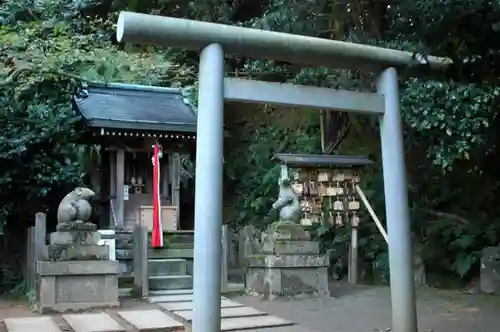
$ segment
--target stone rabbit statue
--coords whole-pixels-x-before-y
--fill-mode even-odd
[[[74,222],[78,221],[87,222],[90,220],[92,213],[92,207],[89,201],[95,194],[93,190],[83,187],[77,187],[63,198],[59,205],[57,214],[58,224]]]
[[[291,181],[287,178],[283,178],[279,180],[279,196],[277,200],[273,203],[272,208],[278,210],[279,210],[279,221],[282,222],[300,223],[301,211],[300,203],[299,198],[291,186]]]

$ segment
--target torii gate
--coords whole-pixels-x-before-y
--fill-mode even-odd
[[[182,19],[126,12],[121,12],[117,24],[117,38],[119,42],[168,46],[200,51],[195,194],[194,301],[193,332],[220,332],[221,252],[223,141],[223,100],[257,103],[304,106],[314,108],[376,115],[380,117],[380,126],[387,227],[389,239],[389,256],[392,310],[392,332],[417,332],[416,308],[413,275],[413,262],[405,164],[400,109],[397,69],[418,65],[412,53],[364,45],[303,36]],[[279,60],[307,66],[324,66],[336,68],[358,69],[379,74],[376,84],[378,93],[367,93],[238,79],[224,77],[224,53],[264,59]],[[430,56],[422,63],[432,70],[443,70],[452,62],[448,59]]]

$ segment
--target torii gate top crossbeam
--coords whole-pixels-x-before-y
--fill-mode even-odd
[[[336,68],[355,69],[372,72],[377,72],[389,67],[401,68],[416,65],[412,53],[372,46],[298,35],[211,23],[191,20],[129,12],[120,12],[117,27],[117,41],[151,45],[162,45],[170,47],[179,47],[191,50],[200,50],[211,43],[220,44],[227,54],[243,55],[260,59],[280,60],[307,66],[322,66]],[[452,63],[450,59],[431,56],[427,59],[429,65],[432,70],[442,70]]]

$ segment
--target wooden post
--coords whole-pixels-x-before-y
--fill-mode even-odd
[[[117,225],[115,226],[120,229],[123,229],[124,225],[124,185],[125,177],[124,173],[125,169],[125,153],[124,149],[120,149],[117,151],[116,162],[116,190],[115,213]]]
[[[247,263],[247,259],[250,255],[254,254],[254,246],[255,240],[254,238],[255,234],[255,230],[253,226],[249,225],[242,228],[239,233],[239,256],[238,260],[241,267],[246,267]]]
[[[133,267],[134,285],[136,290],[141,298],[147,297],[149,288],[148,279],[148,234],[147,227],[140,223],[136,223],[133,233]]]
[[[116,228],[116,208],[115,204],[116,200],[116,191],[117,187],[116,182],[116,151],[109,151],[109,150],[105,152],[109,154],[109,196],[110,212],[109,210],[110,225],[112,229]]]
[[[243,268],[245,265],[245,233],[244,228],[241,228],[238,233],[238,255],[237,262],[238,268]]]
[[[177,152],[171,155],[171,172],[172,194],[171,196],[172,204],[177,207],[176,222],[179,226],[180,212],[180,156]]]
[[[100,150],[101,155],[100,172],[100,203],[99,228],[102,229],[107,229],[112,228],[112,216],[110,210],[110,152],[105,150],[105,148],[102,144]]]
[[[376,215],[374,211],[366,197],[361,189],[357,184],[355,188],[355,189],[372,218],[381,234],[386,242],[387,244],[388,242],[388,235],[382,224]]]
[[[227,292],[228,288],[228,260],[229,240],[230,242],[229,233],[229,229],[227,225],[222,225],[222,235],[221,240],[222,246],[221,269],[221,292]]]
[[[228,232],[228,269],[230,269],[233,267],[237,267],[237,256],[238,250],[236,246],[238,239],[238,235],[234,231],[230,229]]]
[[[351,232],[351,243],[349,247],[349,256],[348,275],[348,279],[349,283],[353,285],[357,285],[358,277],[358,232],[357,225],[352,225]]]
[[[45,249],[46,243],[47,232],[46,231],[46,214],[40,212],[35,214],[35,244],[36,260],[43,260],[43,253]]]
[[[36,261],[35,254],[36,254],[35,249],[35,227],[28,228],[27,239],[26,265],[26,274],[25,279],[26,287],[28,291],[34,289],[35,285],[35,279],[34,277],[36,273],[36,269],[35,262]]]
[[[321,110],[320,113],[320,131],[321,147],[322,153],[325,153],[325,137],[326,139],[325,130],[325,112],[328,112],[324,110]]]
[[[170,157],[166,158],[162,158],[164,159],[160,160],[161,172],[160,172],[162,184],[162,189],[161,196],[164,200],[168,200],[170,198],[169,187],[170,175],[169,177],[170,170],[169,165],[169,161]]]
[[[46,223],[46,214],[40,212],[35,214],[35,226],[33,229],[33,237],[34,243],[32,246],[34,251],[32,265],[33,263],[33,272],[31,284],[34,289],[37,289],[38,281],[38,273],[37,269],[38,261],[42,261],[44,253],[47,240]]]

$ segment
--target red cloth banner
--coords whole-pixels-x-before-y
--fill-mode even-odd
[[[161,150],[160,146],[157,142],[154,146],[153,165],[153,222],[152,245],[153,248],[161,248],[164,246],[163,239],[162,218],[161,214],[160,191],[160,156]]]

